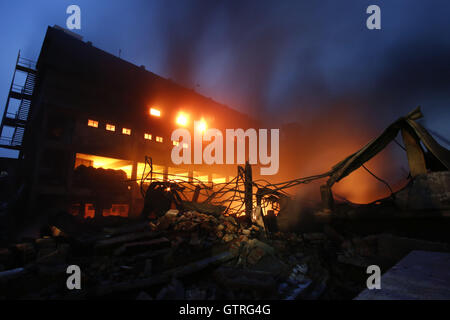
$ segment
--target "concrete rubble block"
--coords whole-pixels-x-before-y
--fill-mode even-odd
[[[274,248],[263,242],[259,240],[255,239],[251,239],[247,244],[247,250],[249,254],[250,264],[254,264],[254,263],[258,262],[261,257],[267,254],[274,254],[275,252]]]
[[[163,231],[169,229],[169,228],[176,220],[176,216],[168,215],[166,215],[158,219],[157,223],[156,223],[158,230]]]
[[[188,231],[186,232],[193,231],[199,224],[199,223],[187,220],[188,221],[182,221],[178,223],[174,226],[174,230],[179,231]]]
[[[286,264],[282,261],[275,255],[276,251],[273,247],[259,240],[255,239],[250,239],[242,252],[241,256],[245,262],[252,270],[256,270],[274,273],[275,274],[282,274],[286,273],[288,268]]]
[[[229,249],[231,253],[232,253],[235,255],[239,255],[239,253],[246,245],[249,240],[245,235],[240,235],[235,241],[231,242]]]
[[[175,209],[171,209],[167,211],[165,215],[166,216],[171,217],[175,217],[179,214],[179,210]]]
[[[249,238],[245,235],[240,235],[238,238],[238,243],[241,243],[242,244],[249,241]]]
[[[225,228],[228,233],[233,233],[237,231],[238,229],[238,227],[234,224],[229,221],[225,221],[224,224]]]
[[[403,210],[450,210],[450,171],[442,171],[440,172],[432,172],[416,176],[406,187],[395,194],[395,204]]]
[[[224,232],[223,232],[219,230],[217,230],[215,234],[217,237],[217,238],[221,239],[224,235]]]
[[[234,238],[235,237],[231,234],[226,234],[222,239],[223,241],[228,242],[232,241]]]
[[[151,231],[155,231],[158,230],[158,226],[152,222],[151,221],[148,225],[148,226]]]

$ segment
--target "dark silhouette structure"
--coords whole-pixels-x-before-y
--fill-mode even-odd
[[[48,206],[75,210],[74,214],[89,216],[96,214],[126,216],[139,213],[142,206],[137,180],[143,175],[145,155],[153,159],[153,178],[164,180],[177,176],[181,179],[224,182],[236,174],[236,166],[173,165],[170,156],[174,142],[170,140],[172,131],[181,126],[192,130],[194,121],[200,121],[209,127],[221,129],[258,127],[249,117],[153,73],[94,47],[91,42],[83,42],[81,36],[56,26],[48,28],[37,63],[19,56],[1,127],[3,133],[8,128],[12,134],[1,138],[2,147],[18,150],[21,176],[21,181],[25,188],[28,210],[34,210]],[[127,192],[99,200],[99,192],[85,187],[78,187],[74,180],[74,174],[80,166],[108,169],[123,170],[126,174]],[[17,73],[26,80],[18,86]],[[94,173],[93,180],[99,174],[108,174],[102,171]]]

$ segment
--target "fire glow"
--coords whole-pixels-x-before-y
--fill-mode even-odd
[[[180,112],[177,117],[176,122],[179,125],[183,126],[187,126],[189,121],[189,117],[186,114],[182,112]]]
[[[161,115],[161,111],[155,108],[150,108],[150,115],[158,117],[162,116]]]
[[[244,129],[226,129],[226,150],[225,160],[226,164],[235,164],[235,141],[237,141],[236,145],[237,153],[237,164],[244,164],[246,159],[246,137],[249,141],[248,148],[249,149],[248,158],[250,164],[257,164],[259,154],[259,163],[263,165],[269,165],[269,167],[264,167],[260,168],[261,175],[273,175],[277,173],[279,168],[279,129],[270,129],[271,143],[271,153],[269,157],[268,152],[268,129],[259,129],[258,135],[256,129],[247,129],[244,133]],[[222,132],[216,128],[205,129],[206,124],[203,120],[194,122],[194,140],[193,144],[194,160],[194,164],[206,164],[210,165],[215,164],[224,164],[224,141]],[[173,147],[171,155],[172,161],[175,165],[192,163],[191,154],[192,144],[190,132],[186,129],[180,128],[172,132],[171,140],[181,142]],[[210,142],[203,150],[203,141]]]

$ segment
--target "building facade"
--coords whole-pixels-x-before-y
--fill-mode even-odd
[[[93,210],[98,214],[137,215],[142,207],[137,203],[143,199],[135,182],[144,174],[145,156],[152,157],[154,178],[164,180],[172,178],[218,183],[229,181],[236,173],[236,165],[209,166],[205,165],[174,165],[170,157],[172,148],[177,142],[171,141],[171,134],[176,128],[183,127],[193,131],[194,121],[198,121],[202,126],[220,129],[231,128],[257,128],[257,123],[247,116],[155,74],[99,49],[68,31],[58,27],[48,27],[37,64],[19,57],[16,66],[16,72],[25,72],[25,83],[21,86],[12,84],[2,123],[2,132],[11,127],[14,134],[2,139],[2,147],[19,150],[19,160],[22,164],[23,181],[27,188],[30,210],[43,209],[48,205],[65,208],[81,206],[79,213],[93,217]],[[122,170],[127,174],[128,191],[121,197],[99,208],[93,195],[87,190],[73,185],[74,171],[81,165],[88,167]]]

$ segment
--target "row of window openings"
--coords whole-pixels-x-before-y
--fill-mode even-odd
[[[88,126],[96,128],[98,128],[98,121],[88,119]],[[106,130],[115,132],[116,128],[115,125],[110,124],[106,124]],[[129,135],[131,135],[131,129],[127,128],[122,128],[122,134]],[[152,134],[146,133],[144,133],[144,139],[148,140],[152,140]],[[155,138],[156,142],[160,142],[161,143],[163,142],[163,138],[159,136],[156,136]],[[174,140],[174,144],[175,146],[175,141]],[[177,143],[176,145],[178,145],[178,141]]]
[[[161,181],[173,179],[174,180],[179,179],[184,181],[188,181],[192,178],[194,182],[202,182],[207,183],[211,182],[216,183],[223,183],[227,181],[224,175],[214,173],[210,174],[200,171],[194,171],[190,172],[186,169],[168,167],[162,166],[164,165],[153,164],[153,174],[152,178],[157,181]],[[119,170],[123,170],[129,179],[131,178],[133,169],[132,161],[123,160],[86,154],[78,153],[76,155],[74,169],[82,165],[88,167],[108,169]],[[150,168],[141,162],[137,162],[136,176],[141,177],[145,176],[150,172]],[[229,175],[229,182],[235,177]]]

